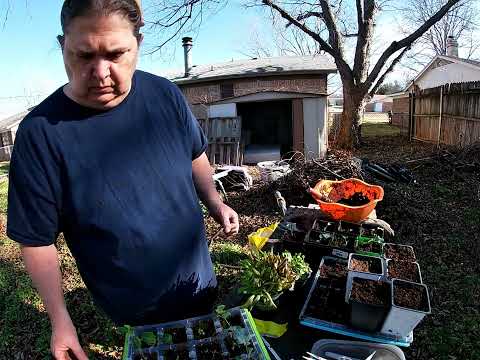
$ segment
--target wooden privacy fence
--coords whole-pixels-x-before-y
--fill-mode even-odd
[[[411,137],[415,139],[458,146],[467,146],[476,142],[480,141],[480,81],[475,82],[449,84],[434,88],[418,91],[410,94],[410,121],[409,132]]]
[[[199,123],[207,138],[209,143],[207,151],[207,155],[211,164],[233,165],[240,166],[243,160],[243,152],[240,145],[241,135],[241,117],[226,117],[224,118],[214,118],[198,119]]]

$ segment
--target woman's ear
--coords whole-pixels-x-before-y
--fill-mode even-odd
[[[61,48],[63,52],[65,39],[64,35],[58,35],[57,37],[57,41],[58,41],[61,47]]]

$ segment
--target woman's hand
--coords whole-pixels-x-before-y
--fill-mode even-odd
[[[51,345],[51,351],[55,360],[88,360],[88,358],[81,346],[79,342],[76,330],[69,316],[68,315],[62,319],[55,322],[52,327]]]
[[[238,214],[232,209],[228,206],[223,203],[220,203],[216,206],[210,210],[210,214],[214,219],[218,223],[223,227],[225,234],[230,235],[237,234],[239,230],[239,221]]]

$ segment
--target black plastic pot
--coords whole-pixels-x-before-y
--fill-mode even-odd
[[[379,331],[382,326],[387,315],[389,310],[387,307],[374,305],[366,304],[351,300],[350,303],[351,307],[350,318],[350,322],[352,327],[366,331],[375,332]]]

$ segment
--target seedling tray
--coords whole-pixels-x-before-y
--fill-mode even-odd
[[[406,347],[410,346],[413,341],[413,332],[404,338],[397,336],[383,334],[379,332],[365,332],[351,327],[348,320],[349,314],[349,305],[344,302],[345,292],[345,288],[341,289],[328,285],[324,285],[320,275],[320,270],[324,260],[322,260],[300,314],[299,319],[301,324],[308,327],[364,340]],[[327,310],[320,316],[312,314],[312,309],[323,307]],[[320,304],[314,304],[312,300],[318,301],[319,299],[324,302]]]
[[[176,360],[185,359],[192,360],[213,359],[241,359],[270,360],[269,355],[257,330],[253,319],[249,311],[241,308],[234,308],[229,310],[229,323],[215,315],[208,315],[160,324],[134,327],[130,328],[126,336],[122,360],[167,360],[172,359]],[[148,332],[155,334],[156,340],[155,345],[148,347],[137,347],[135,339]],[[231,348],[233,332],[232,327],[240,331],[241,336],[246,345],[245,347]],[[178,329],[186,335],[172,336],[164,335],[172,332],[171,329]],[[197,327],[199,323],[207,323],[212,324],[200,332]],[[205,354],[205,349],[209,349],[209,353]]]

